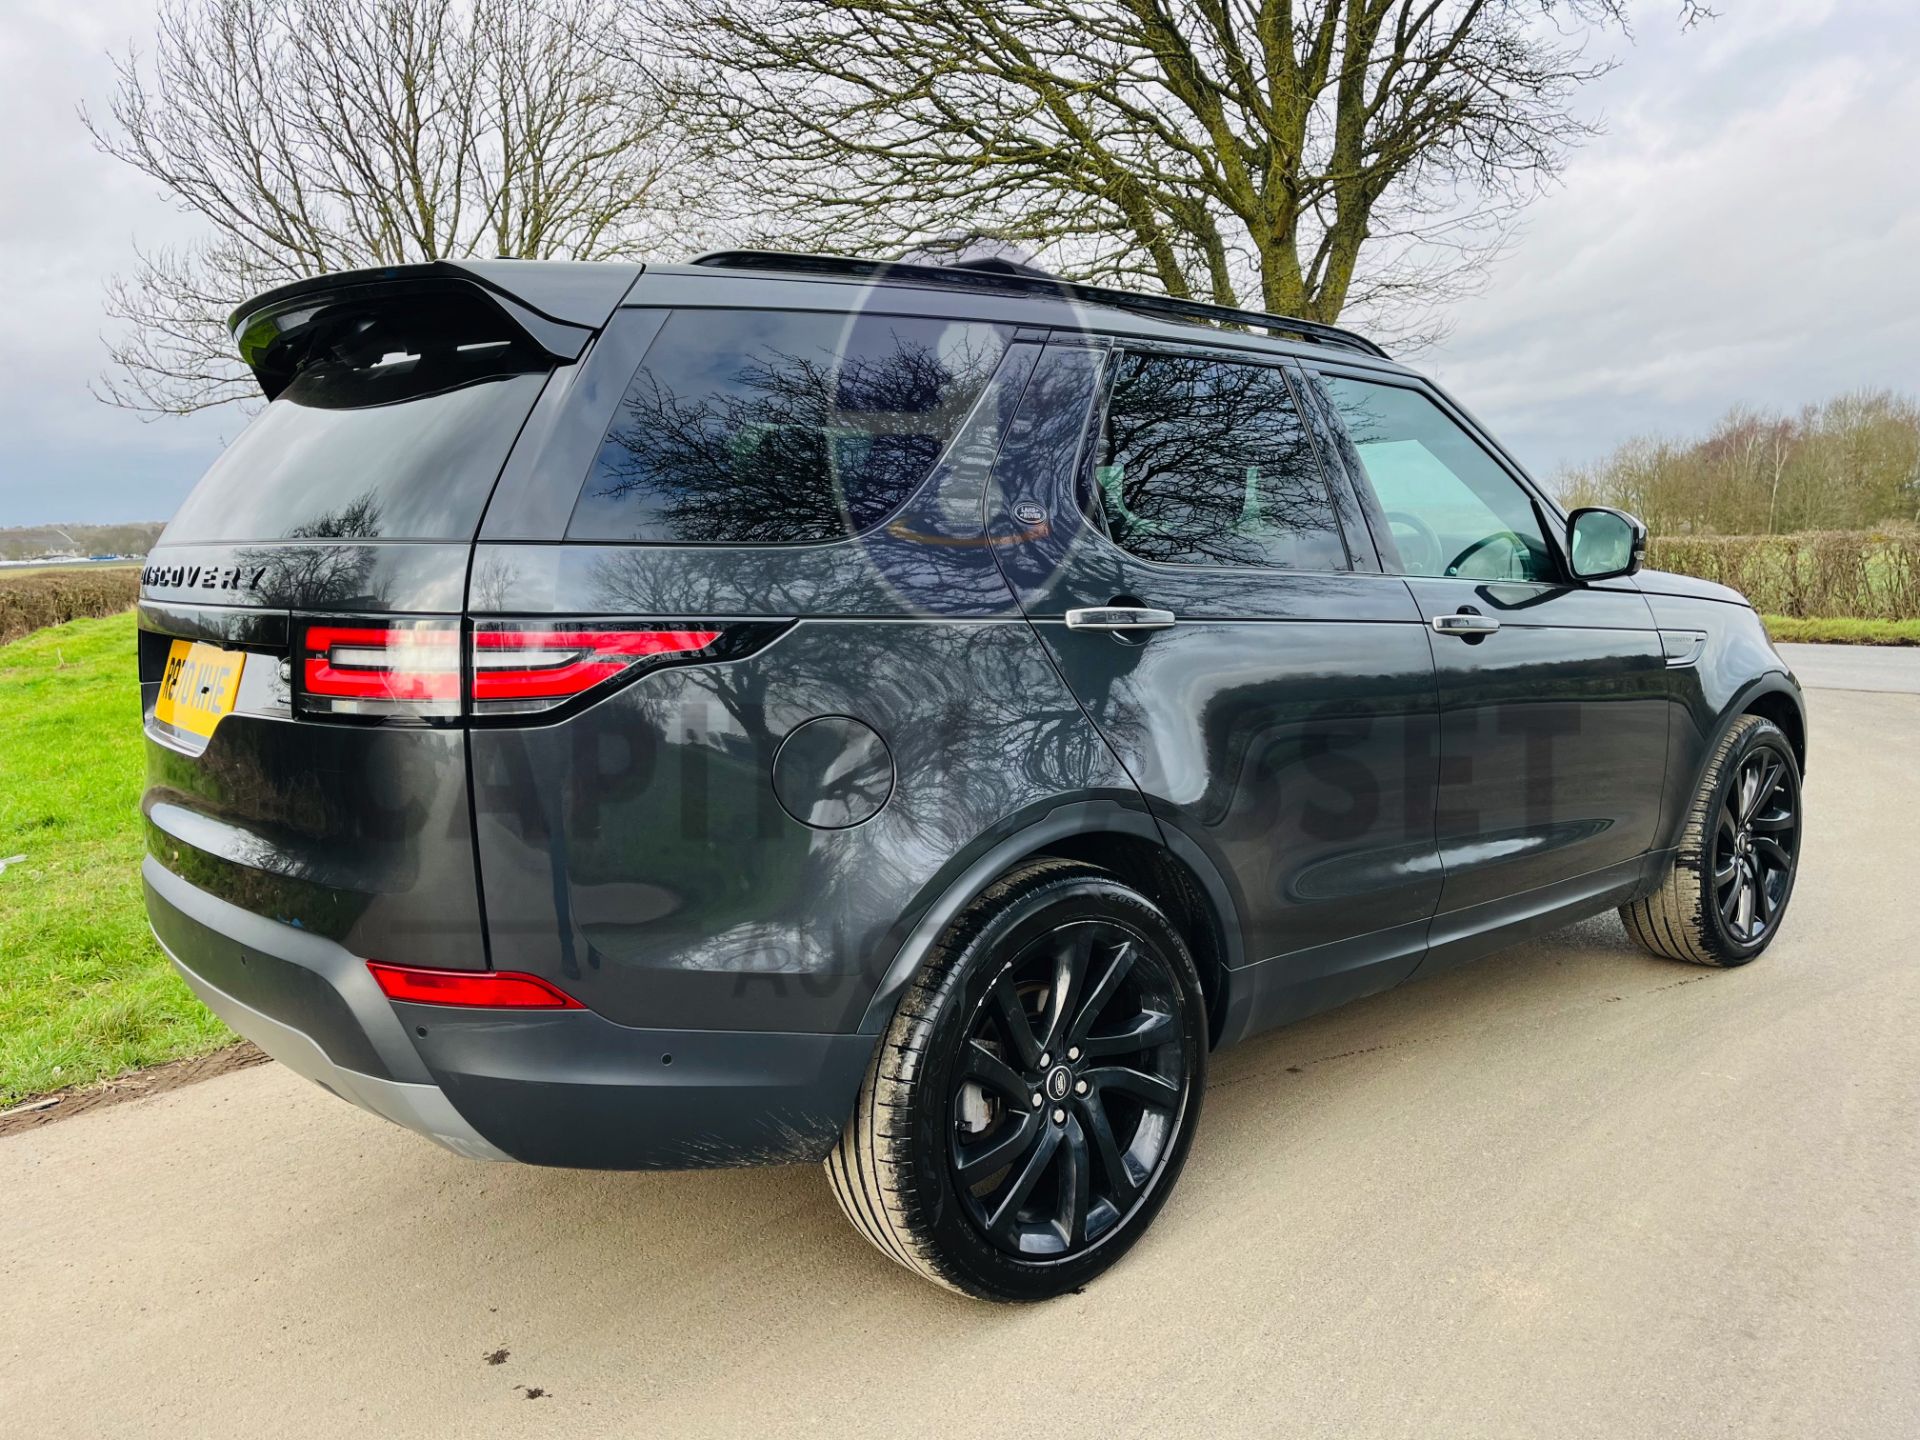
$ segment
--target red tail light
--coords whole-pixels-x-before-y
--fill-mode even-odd
[[[393,621],[373,624],[313,623],[305,629],[301,671],[303,708],[321,713],[382,716],[457,717],[462,706],[458,621]]]
[[[622,674],[637,664],[666,657],[691,657],[711,650],[723,635],[719,629],[668,629],[484,622],[474,630],[472,697],[476,714],[533,712],[550,708]]]
[[[551,711],[613,680],[662,665],[737,658],[772,640],[790,621],[759,621],[712,625],[544,618],[476,621],[463,649],[461,620],[318,619],[305,623],[298,652],[298,707],[305,714],[334,717],[378,717],[434,721],[473,717],[502,719]]]
[[[517,972],[483,971],[460,971],[401,966],[370,960],[367,965],[384,994],[393,1000],[450,1006],[509,1009],[585,1009],[580,1002],[541,977]]]

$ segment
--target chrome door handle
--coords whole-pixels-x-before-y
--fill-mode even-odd
[[[1065,616],[1065,623],[1070,630],[1117,632],[1153,631],[1169,628],[1176,624],[1176,616],[1170,611],[1151,608],[1107,606],[1069,609]]]
[[[1494,617],[1476,614],[1455,613],[1435,616],[1430,621],[1433,630],[1441,634],[1467,638],[1483,636],[1500,630],[1500,621]]]

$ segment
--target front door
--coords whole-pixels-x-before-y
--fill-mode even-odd
[[[1656,833],[1667,746],[1667,662],[1649,605],[1630,578],[1590,584],[1572,581],[1545,505],[1435,395],[1418,386],[1320,368],[1312,379],[1344,425],[1349,464],[1363,473],[1386,567],[1401,572],[1429,628],[1437,673],[1442,737],[1435,833],[1446,876],[1428,969],[1470,957],[1491,927],[1551,921],[1557,908],[1630,886]]]
[[[1278,1022],[1396,983],[1418,965],[1441,888],[1432,817],[1437,742],[1432,659],[1424,618],[1402,581],[1383,575],[1344,475],[1331,485],[1286,366],[1201,350],[1134,347],[1073,340],[1048,346],[997,462],[988,523],[1013,588],[1077,697],[1143,792],[1172,844],[1197,846],[1236,893],[1243,963],[1260,972],[1234,988],[1243,1012],[1228,1017],[1230,1031]]]

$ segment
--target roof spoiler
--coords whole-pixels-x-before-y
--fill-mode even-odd
[[[260,294],[237,308],[227,322],[244,360],[253,371],[269,400],[280,393],[298,368],[299,338],[320,314],[342,305],[452,293],[486,303],[512,323],[530,343],[560,363],[577,359],[593,334],[605,325],[644,268],[634,263],[491,260],[443,261],[346,271],[297,281]]]

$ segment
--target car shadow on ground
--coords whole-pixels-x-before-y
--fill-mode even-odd
[[[1312,1105],[1319,1125],[1338,1124],[1344,1095],[1381,1083],[1421,1084],[1419,1055],[1453,1045],[1535,1047],[1545,1067],[1609,1007],[1719,974],[1652,958],[1632,946],[1611,914],[1246,1042],[1216,1057],[1198,1139],[1173,1204],[1142,1247],[1178,1243],[1179,1215],[1206,1211],[1238,1174],[1294,1168],[1289,1107]],[[877,1253],[848,1226],[816,1166],[625,1175],[506,1166],[485,1169],[487,1202],[471,1216],[476,1256],[539,1253],[548,1267],[588,1276],[595,1291],[611,1283],[636,1313],[651,1309],[662,1283],[672,1284],[671,1308],[682,1324],[704,1309],[722,1328],[743,1286],[751,1287],[763,1309],[770,1288],[810,1305],[868,1304],[877,1290],[900,1313],[1005,1315],[1017,1312],[968,1305],[921,1282]],[[462,1167],[462,1162],[419,1148],[410,1163],[432,1169]],[[461,1276],[442,1273],[435,1283],[459,1289]]]

